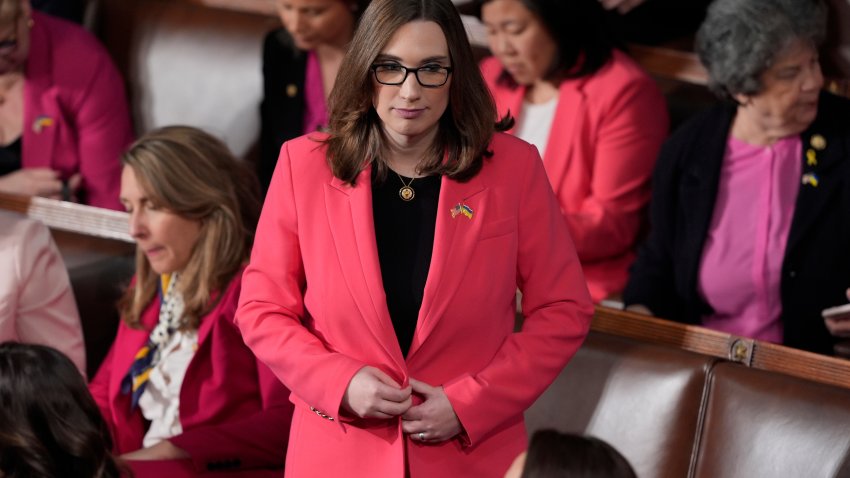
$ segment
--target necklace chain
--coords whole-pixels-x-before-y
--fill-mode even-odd
[[[408,202],[414,199],[415,195],[415,191],[411,186],[413,182],[416,178],[411,178],[409,182],[405,184],[404,180],[400,174],[396,173],[398,177],[402,184],[402,186],[399,190],[399,197],[404,201]]]

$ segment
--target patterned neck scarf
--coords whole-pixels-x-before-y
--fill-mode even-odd
[[[135,409],[147,383],[152,368],[158,363],[162,350],[170,340],[173,335],[179,328],[182,322],[184,306],[183,297],[177,290],[177,284],[180,278],[176,272],[170,275],[165,274],[160,277],[159,292],[160,302],[159,319],[145,344],[138,352],[127,374],[121,382],[121,392],[125,394],[131,394],[131,410]]]

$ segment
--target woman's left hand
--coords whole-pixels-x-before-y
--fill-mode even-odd
[[[138,460],[142,461],[157,460],[168,460],[189,458],[189,455],[182,449],[174,445],[169,440],[163,440],[155,445],[128,453],[121,455],[121,458],[125,460]]]
[[[442,386],[435,387],[411,378],[410,383],[414,394],[420,395],[425,399],[421,404],[411,407],[402,417],[402,428],[405,434],[410,435],[411,439],[425,443],[439,443],[451,439],[461,432],[462,428],[458,418],[454,411],[452,406],[445,393]]]

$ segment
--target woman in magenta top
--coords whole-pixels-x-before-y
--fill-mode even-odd
[[[686,123],[664,146],[654,175],[650,234],[635,263],[624,298],[630,309],[662,317],[697,324],[734,334],[831,354],[834,342],[821,317],[821,310],[845,302],[845,290],[850,283],[850,266],[848,216],[850,209],[850,101],[822,92],[823,81],[816,48],[825,30],[825,6],[810,0],[716,0],[697,36],[697,51],[709,73],[711,85],[725,102]]]
[[[76,201],[95,206],[114,209],[121,209],[118,197],[121,170],[120,155],[132,140],[132,130],[122,80],[106,52],[96,39],[77,25],[32,11],[28,0],[0,0],[0,192],[42,196]]]
[[[668,121],[665,102],[654,81],[627,56],[616,48],[606,28],[606,12],[597,0],[478,0],[481,18],[487,29],[490,48],[495,57],[483,60],[481,68],[501,116],[509,112],[517,118],[517,124],[510,132],[537,146],[575,244],[592,298],[596,302],[621,292],[627,280],[627,271],[634,258],[634,249],[640,233],[645,227],[645,209],[650,198],[649,180],[657,154],[667,133]]]

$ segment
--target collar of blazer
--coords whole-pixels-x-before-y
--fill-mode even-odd
[[[371,166],[361,171],[354,188],[335,177],[325,185],[326,209],[336,251],[343,271],[344,279],[357,306],[358,311],[377,341],[401,370],[405,369],[403,357],[391,322],[381,279],[374,226],[370,177]],[[487,207],[488,191],[479,174],[464,183],[442,177],[432,258],[412,345],[407,358],[411,359],[426,340],[458,289],[478,239],[482,224],[487,220]],[[465,217],[452,218],[452,209],[460,203],[474,210],[474,219],[469,220]]]

